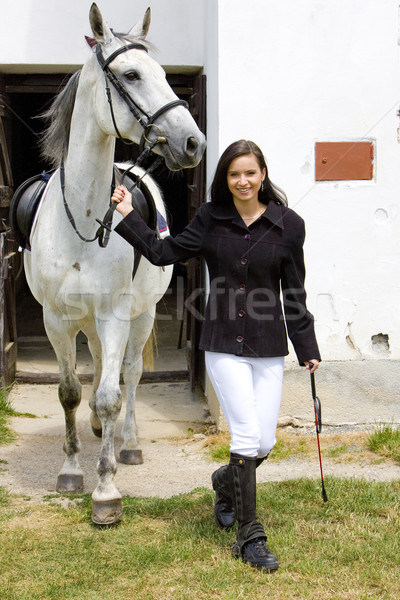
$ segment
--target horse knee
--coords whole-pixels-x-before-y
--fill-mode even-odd
[[[108,389],[105,387],[99,387],[96,394],[96,410],[97,416],[101,419],[106,419],[111,418],[118,415],[121,409],[122,405],[122,395],[120,389]]]
[[[58,390],[59,399],[65,411],[66,410],[72,410],[79,406],[81,399],[81,389],[82,387],[78,379],[71,378],[67,381],[61,381],[59,385]]]

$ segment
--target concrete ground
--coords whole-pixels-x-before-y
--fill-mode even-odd
[[[203,447],[204,437],[201,433],[211,425],[209,407],[201,390],[191,391],[188,381],[140,383],[137,394],[136,413],[144,464],[135,467],[119,464],[115,482],[123,495],[168,497],[173,494],[187,492],[199,486],[210,487],[210,474],[216,465],[210,462]],[[19,437],[15,444],[0,448],[0,485],[5,485],[10,491],[36,498],[55,491],[55,482],[63,461],[64,415],[58,400],[56,383],[26,383],[30,377],[22,377],[10,393],[14,410],[35,414],[36,418],[13,417],[12,424]],[[339,432],[370,429],[378,423],[400,423],[400,363],[395,361],[377,360],[371,361],[323,362],[316,374],[317,393],[321,401],[323,425]],[[279,425],[310,433],[314,418],[309,376],[305,369],[287,361]],[[56,375],[57,367],[53,352],[42,330],[37,330],[37,319],[35,328],[19,338],[18,372],[26,375]],[[91,433],[88,402],[91,386],[84,383],[82,402],[77,414],[78,428],[82,446],[80,460],[85,476],[85,491],[93,491],[97,481],[96,466],[101,442]],[[177,348],[180,321],[175,316],[174,324],[167,321],[159,324],[159,353],[155,367],[158,371],[184,372],[186,368],[186,350]],[[319,477],[317,458],[311,462],[291,459],[283,463],[265,463],[259,470],[259,481],[285,479],[302,476]],[[339,465],[324,461],[324,473],[387,480],[400,477],[400,467],[392,465]],[[77,372],[84,377],[92,371],[85,336],[78,338]],[[121,431],[124,415],[124,406],[116,430],[116,456],[122,440]],[[212,409],[218,423],[223,429],[225,421]]]
[[[323,422],[334,426],[353,425],[359,424],[364,425],[386,422],[400,423],[400,361],[376,360],[333,362],[322,362],[315,376],[318,395],[321,401]],[[35,381],[35,377],[46,380],[46,375],[55,376],[58,372],[55,356],[43,329],[41,308],[28,294],[18,305],[18,359],[17,368],[21,381]],[[181,319],[173,293],[164,297],[157,306],[157,328],[158,354],[155,358],[155,372],[177,373],[176,381],[184,379],[187,372],[186,348],[178,348]],[[314,423],[313,404],[311,398],[310,379],[306,370],[287,359],[285,369],[280,425],[304,426]],[[77,339],[77,373],[84,377],[92,372],[92,363],[85,336],[81,333]],[[207,390],[210,410],[220,428],[226,427],[212,390]],[[198,419],[198,403],[192,401],[188,386],[183,386],[185,398],[191,408],[194,422]],[[150,389],[145,384],[140,386],[139,399],[144,398],[143,406],[147,406]],[[169,422],[174,423],[173,392],[172,398],[163,409],[163,413],[170,411]],[[169,384],[158,384],[156,398],[162,389],[168,397]],[[181,339],[185,345],[185,328]],[[202,393],[198,392],[196,398],[202,397]]]
[[[346,425],[373,425],[377,423],[400,423],[400,361],[376,360],[369,361],[322,362],[315,374],[316,390],[322,405],[322,420],[325,425],[341,426]],[[281,425],[291,424],[300,426],[314,420],[309,375],[296,365],[290,365],[285,372],[282,405],[280,420]]]
[[[207,428],[208,410],[202,397],[192,393],[187,382],[141,384],[138,389],[136,412],[140,444],[145,462],[137,467],[118,463],[115,482],[122,495],[141,497],[157,496],[165,498],[201,487],[211,488],[210,474],[220,465],[211,461],[204,446],[207,439],[202,432]],[[19,436],[14,444],[0,447],[0,485],[12,493],[36,500],[55,493],[55,484],[64,459],[63,444],[65,432],[63,412],[57,398],[57,384],[16,384],[11,393],[14,410],[36,414],[36,418],[13,417],[12,426]],[[379,420],[389,421],[398,420],[399,410],[398,398],[388,395],[388,400],[363,396],[365,389],[358,381],[348,381],[338,387],[332,380],[331,366],[325,365],[326,370],[319,373],[318,389],[323,405],[324,426],[321,435],[321,441],[333,431],[343,433],[368,429]],[[320,474],[314,428],[294,428],[312,423],[312,404],[306,384],[298,385],[300,374],[287,372],[280,423],[287,426],[286,430],[300,432],[301,436],[313,436],[315,443],[315,454],[303,458],[295,456],[280,462],[266,461],[257,472],[258,482],[279,481],[301,477],[319,478]],[[82,447],[79,458],[84,475],[85,492],[92,492],[97,484],[96,466],[100,451],[101,441],[92,434],[89,421],[88,400],[90,396],[90,385],[84,385],[82,402],[77,413],[78,429]],[[341,477],[362,477],[370,480],[387,481],[400,478],[400,467],[389,461],[341,461],[323,458],[325,479],[330,475]],[[121,431],[124,415],[124,406],[117,424],[115,443],[117,461],[122,440]],[[355,374],[358,368],[364,372],[364,365],[353,365]],[[326,491],[329,498],[329,479]]]

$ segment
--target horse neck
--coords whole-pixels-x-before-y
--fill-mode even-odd
[[[79,211],[81,215],[86,216],[89,212],[93,215],[103,214],[109,204],[113,169],[115,146],[115,138],[103,133],[96,120],[93,108],[94,104],[92,96],[94,87],[91,82],[92,78],[88,76],[84,68],[80,77],[71,123],[68,152],[65,162],[65,168],[66,194],[69,204]]]

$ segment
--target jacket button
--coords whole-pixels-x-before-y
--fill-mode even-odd
[[[239,343],[242,343],[244,339],[243,336],[239,335],[236,337],[236,341]]]
[[[240,318],[244,317],[245,315],[245,311],[243,310],[239,310],[238,313],[237,313]]]
[[[247,233],[248,234],[244,234],[246,235],[244,236],[246,240],[249,240],[251,237],[251,235]]]
[[[246,265],[248,261],[248,259],[243,257],[240,262],[241,262],[242,265]]]

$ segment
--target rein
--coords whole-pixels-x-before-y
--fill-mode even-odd
[[[124,139],[121,135],[116,122],[112,101],[111,92],[108,81],[112,84],[135,118],[143,128],[142,134],[139,144],[139,156],[135,163],[123,172],[121,179],[121,184],[129,171],[142,162],[146,155],[152,152],[154,147],[159,143],[168,143],[159,126],[154,123],[159,117],[169,110],[178,106],[183,106],[188,109],[188,103],[180,99],[174,100],[162,106],[152,115],[148,115],[133,99],[117,76],[109,67],[110,63],[119,55],[131,49],[147,51],[144,45],[137,43],[130,43],[116,50],[105,60],[100,44],[96,44],[96,56],[105,76],[106,93],[114,128],[118,138],[125,144],[129,145],[135,143]],[[96,219],[100,226],[93,238],[86,238],[78,231],[75,221],[67,202],[65,194],[65,179],[64,158],[62,158],[60,166],[60,180],[64,207],[69,220],[75,232],[81,240],[88,243],[98,240],[100,247],[105,248],[108,243],[111,231],[112,219],[116,204],[110,206],[102,220]],[[159,165],[163,158],[159,157],[132,186],[129,191],[133,190],[145,176]],[[152,143],[146,137],[151,127],[158,128],[159,134]]]
[[[103,248],[107,246],[110,237],[113,215],[117,205],[115,203],[110,205],[102,220],[96,219],[100,226],[97,230],[93,238],[87,238],[82,235],[77,228],[74,218],[67,202],[65,194],[65,177],[64,158],[62,158],[60,166],[60,180],[64,207],[69,220],[75,232],[82,241],[89,243],[98,240],[99,246]],[[148,148],[144,150],[135,163],[133,164],[122,173],[120,184],[122,184],[128,172],[140,164],[145,157],[153,148],[158,143],[156,139]],[[138,186],[144,177],[156,168],[162,161],[162,157],[158,157],[138,179],[134,183],[129,189],[131,193],[134,188]],[[114,177],[111,184],[111,196],[115,186]]]

